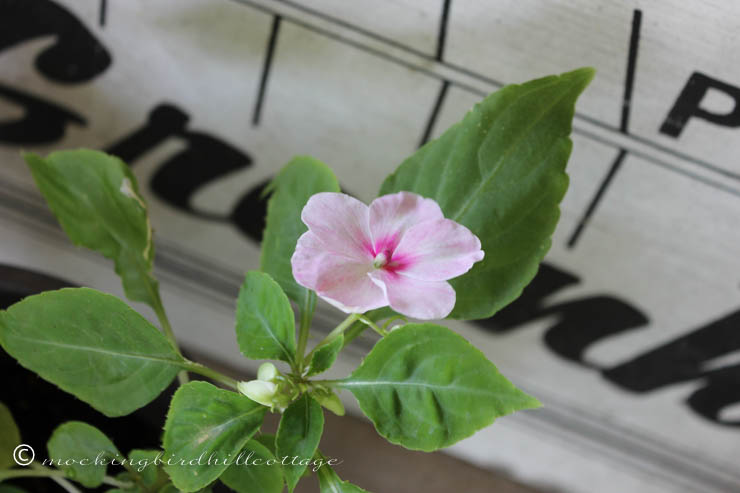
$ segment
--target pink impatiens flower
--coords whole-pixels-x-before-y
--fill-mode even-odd
[[[397,312],[418,319],[442,319],[452,312],[457,294],[447,280],[462,275],[485,256],[479,240],[469,229],[445,217],[436,201],[408,192],[401,192],[376,198],[369,206],[346,194],[325,192],[313,195],[302,210],[301,219],[310,229],[300,237],[291,260],[293,276],[299,284],[314,291],[329,303],[348,313],[361,313],[388,305]]]

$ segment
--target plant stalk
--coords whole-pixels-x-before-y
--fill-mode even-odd
[[[69,493],[82,493],[80,489],[79,489],[68,480],[61,477],[54,476],[50,478],[55,482],[62,488]]]
[[[13,469],[2,471],[0,471],[0,482],[10,479],[26,477],[60,477],[64,479],[65,475],[64,471],[51,469],[45,468],[23,469]]]
[[[358,322],[348,330],[346,332],[344,336],[343,346],[341,347],[346,347],[349,343],[360,335],[366,330],[368,326],[362,323]]]
[[[107,476],[103,477],[103,483],[122,489],[128,489],[133,488],[134,484],[135,483],[120,481],[114,478]]]
[[[354,323],[363,316],[360,314],[355,313],[351,314],[320,341],[311,351],[306,357],[306,361],[310,361],[310,360],[313,355],[320,347],[324,346],[330,342],[335,338],[346,330]]]
[[[217,371],[196,362],[185,360],[184,362],[180,363],[181,367],[188,371],[205,376],[215,381],[223,384],[235,390],[237,389],[237,380],[234,379]]]
[[[386,320],[382,327],[378,326],[369,316],[363,315],[359,322],[346,331],[343,343],[343,348],[345,347],[353,340],[363,333],[367,327],[371,327],[382,336],[387,335],[389,331],[388,328],[392,323],[398,320],[402,320],[405,324],[407,321],[406,317],[399,315],[395,315]]]
[[[363,323],[365,325],[371,328],[382,337],[386,336],[387,332],[379,327],[371,320],[363,315],[359,317],[359,321]]]
[[[312,319],[315,308],[316,300],[316,295],[314,291],[309,290],[306,295],[303,306],[301,308],[300,318],[299,335],[296,358],[297,360],[294,369],[299,375],[302,372],[303,364],[305,360],[304,355],[306,348]]]
[[[165,335],[178,355],[182,356],[182,353],[177,342],[171,325],[166,314],[161,298],[158,292],[157,292],[154,298],[155,302],[152,308],[153,308]],[[188,383],[189,379],[186,371],[182,371],[178,373],[178,380],[180,385]]]
[[[315,385],[319,385],[328,387],[332,388],[336,386],[337,384],[341,384],[345,381],[341,379],[331,379],[329,380],[312,380],[311,383]]]
[[[81,493],[80,490],[66,479],[66,474],[64,471],[50,468],[36,464],[32,464],[29,469],[13,469],[5,471],[0,471],[0,482],[10,479],[28,477],[46,477],[53,480],[69,493]],[[134,484],[126,482],[122,482],[106,475],[103,479],[103,483],[123,489],[131,488]]]

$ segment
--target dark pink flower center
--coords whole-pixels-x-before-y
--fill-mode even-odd
[[[395,254],[395,250],[400,240],[399,235],[395,234],[376,241],[375,245],[369,244],[365,247],[373,259],[373,265],[375,269],[381,269],[387,272],[392,273],[403,270],[409,266],[410,260],[406,256]]]

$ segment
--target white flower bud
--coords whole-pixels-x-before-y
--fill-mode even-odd
[[[277,367],[276,369],[275,365],[269,362],[266,362],[261,365],[258,370],[257,376],[259,380],[267,382],[272,382],[278,374]]]
[[[260,380],[253,380],[248,382],[239,382],[237,385],[238,390],[243,394],[252,400],[261,404],[273,408],[273,399],[277,391],[277,385],[271,382]]]

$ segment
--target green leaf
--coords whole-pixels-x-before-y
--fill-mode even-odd
[[[193,492],[205,487],[220,476],[228,466],[224,461],[237,456],[260,426],[267,408],[239,394],[220,389],[206,382],[197,381],[181,386],[174,395],[165,423],[164,446],[166,457],[174,457],[175,464],[164,466],[175,486],[184,492]],[[184,466],[178,463],[183,460],[194,465]]]
[[[115,446],[106,435],[96,428],[83,422],[73,421],[64,423],[55,429],[47,444],[49,458],[54,461],[54,465],[65,472],[67,476],[85,486],[91,488],[101,485],[106,474],[107,466],[98,462],[115,458],[120,459],[120,454]]]
[[[378,342],[352,376],[334,385],[350,390],[358,400],[362,410],[373,422],[379,434],[391,442],[414,450],[431,451],[449,446],[491,424],[496,418],[518,410],[537,407],[541,404],[512,385],[483,354],[463,338],[445,327],[426,323],[406,325],[393,331]]]
[[[317,470],[320,492],[321,493],[368,493],[367,491],[346,481],[342,481],[333,469],[328,465],[324,464]]]
[[[272,434],[259,434],[254,437],[254,441],[255,440],[264,446],[274,455],[276,454],[276,447],[275,443],[276,439],[276,435]]]
[[[4,403],[0,402],[0,470],[9,468],[15,464],[13,457],[13,452],[16,446],[21,443],[20,433],[18,428],[9,409]]]
[[[344,342],[343,334],[340,334],[325,345],[319,347],[313,354],[308,369],[307,376],[312,376],[323,372],[329,369],[335,362],[338,354],[342,349]]]
[[[288,296],[301,307],[308,306],[307,298],[309,291],[294,280],[290,261],[295,249],[298,238],[308,229],[300,219],[302,209],[311,196],[320,192],[339,192],[340,188],[337,180],[332,171],[323,163],[311,157],[299,156],[292,159],[278,174],[265,192],[272,192],[267,208],[266,225],[263,236],[261,255],[261,269],[271,275],[280,285]]]
[[[568,177],[564,170],[573,144],[569,137],[576,99],[592,79],[595,70],[584,68],[569,73],[504,87],[475,106],[462,121],[452,126],[438,139],[428,143],[407,159],[383,182],[380,195],[406,190],[437,200],[446,216],[466,226],[480,238],[486,257],[464,275],[451,281],[457,295],[456,305],[450,317],[461,319],[477,319],[489,317],[516,298],[535,275],[540,262],[550,247],[552,234],[559,218],[559,205],[568,187]]]
[[[127,166],[119,159],[99,151],[80,149],[76,150],[54,152],[43,158],[33,153],[25,153],[24,157],[41,192],[66,233],[73,243],[95,250],[114,261],[116,273],[121,277],[126,296],[133,301],[142,301],[155,308],[159,303],[158,283],[152,274],[154,248],[146,204],[139,193],[136,179]]]
[[[285,478],[290,492],[292,492],[315,453],[323,432],[324,418],[321,406],[307,394],[303,394],[300,398],[291,404],[284,413],[279,425],[276,440],[277,456],[283,458],[287,456],[291,459],[284,467]]]
[[[183,361],[163,335],[145,319],[118,298],[89,288],[67,288],[28,297],[0,313],[0,345],[23,366],[84,401],[109,417],[125,415],[149,403],[171,383]]]
[[[167,484],[160,489],[159,488],[158,493],[180,493],[181,490],[180,490],[173,485],[171,484]],[[197,493],[212,493],[212,488],[209,486],[197,491],[199,492]]]
[[[252,438],[241,452],[242,457],[233,464],[221,475],[220,479],[226,486],[239,493],[282,493],[284,484],[282,466],[273,453],[264,445]]]
[[[308,394],[313,398],[323,407],[339,416],[345,416],[345,409],[340,399],[331,389],[321,386],[315,387]]]
[[[154,463],[155,459],[163,453],[158,450],[150,450],[134,449],[129,452],[129,458],[131,467],[139,474],[143,483],[147,486],[151,486],[158,482],[159,476],[159,468]]]
[[[241,351],[247,358],[256,359],[264,359],[275,358],[294,364],[296,347],[295,338],[295,316],[289,300],[279,285],[267,274],[260,272],[248,272],[239,293],[236,311],[236,328],[237,340]]]

